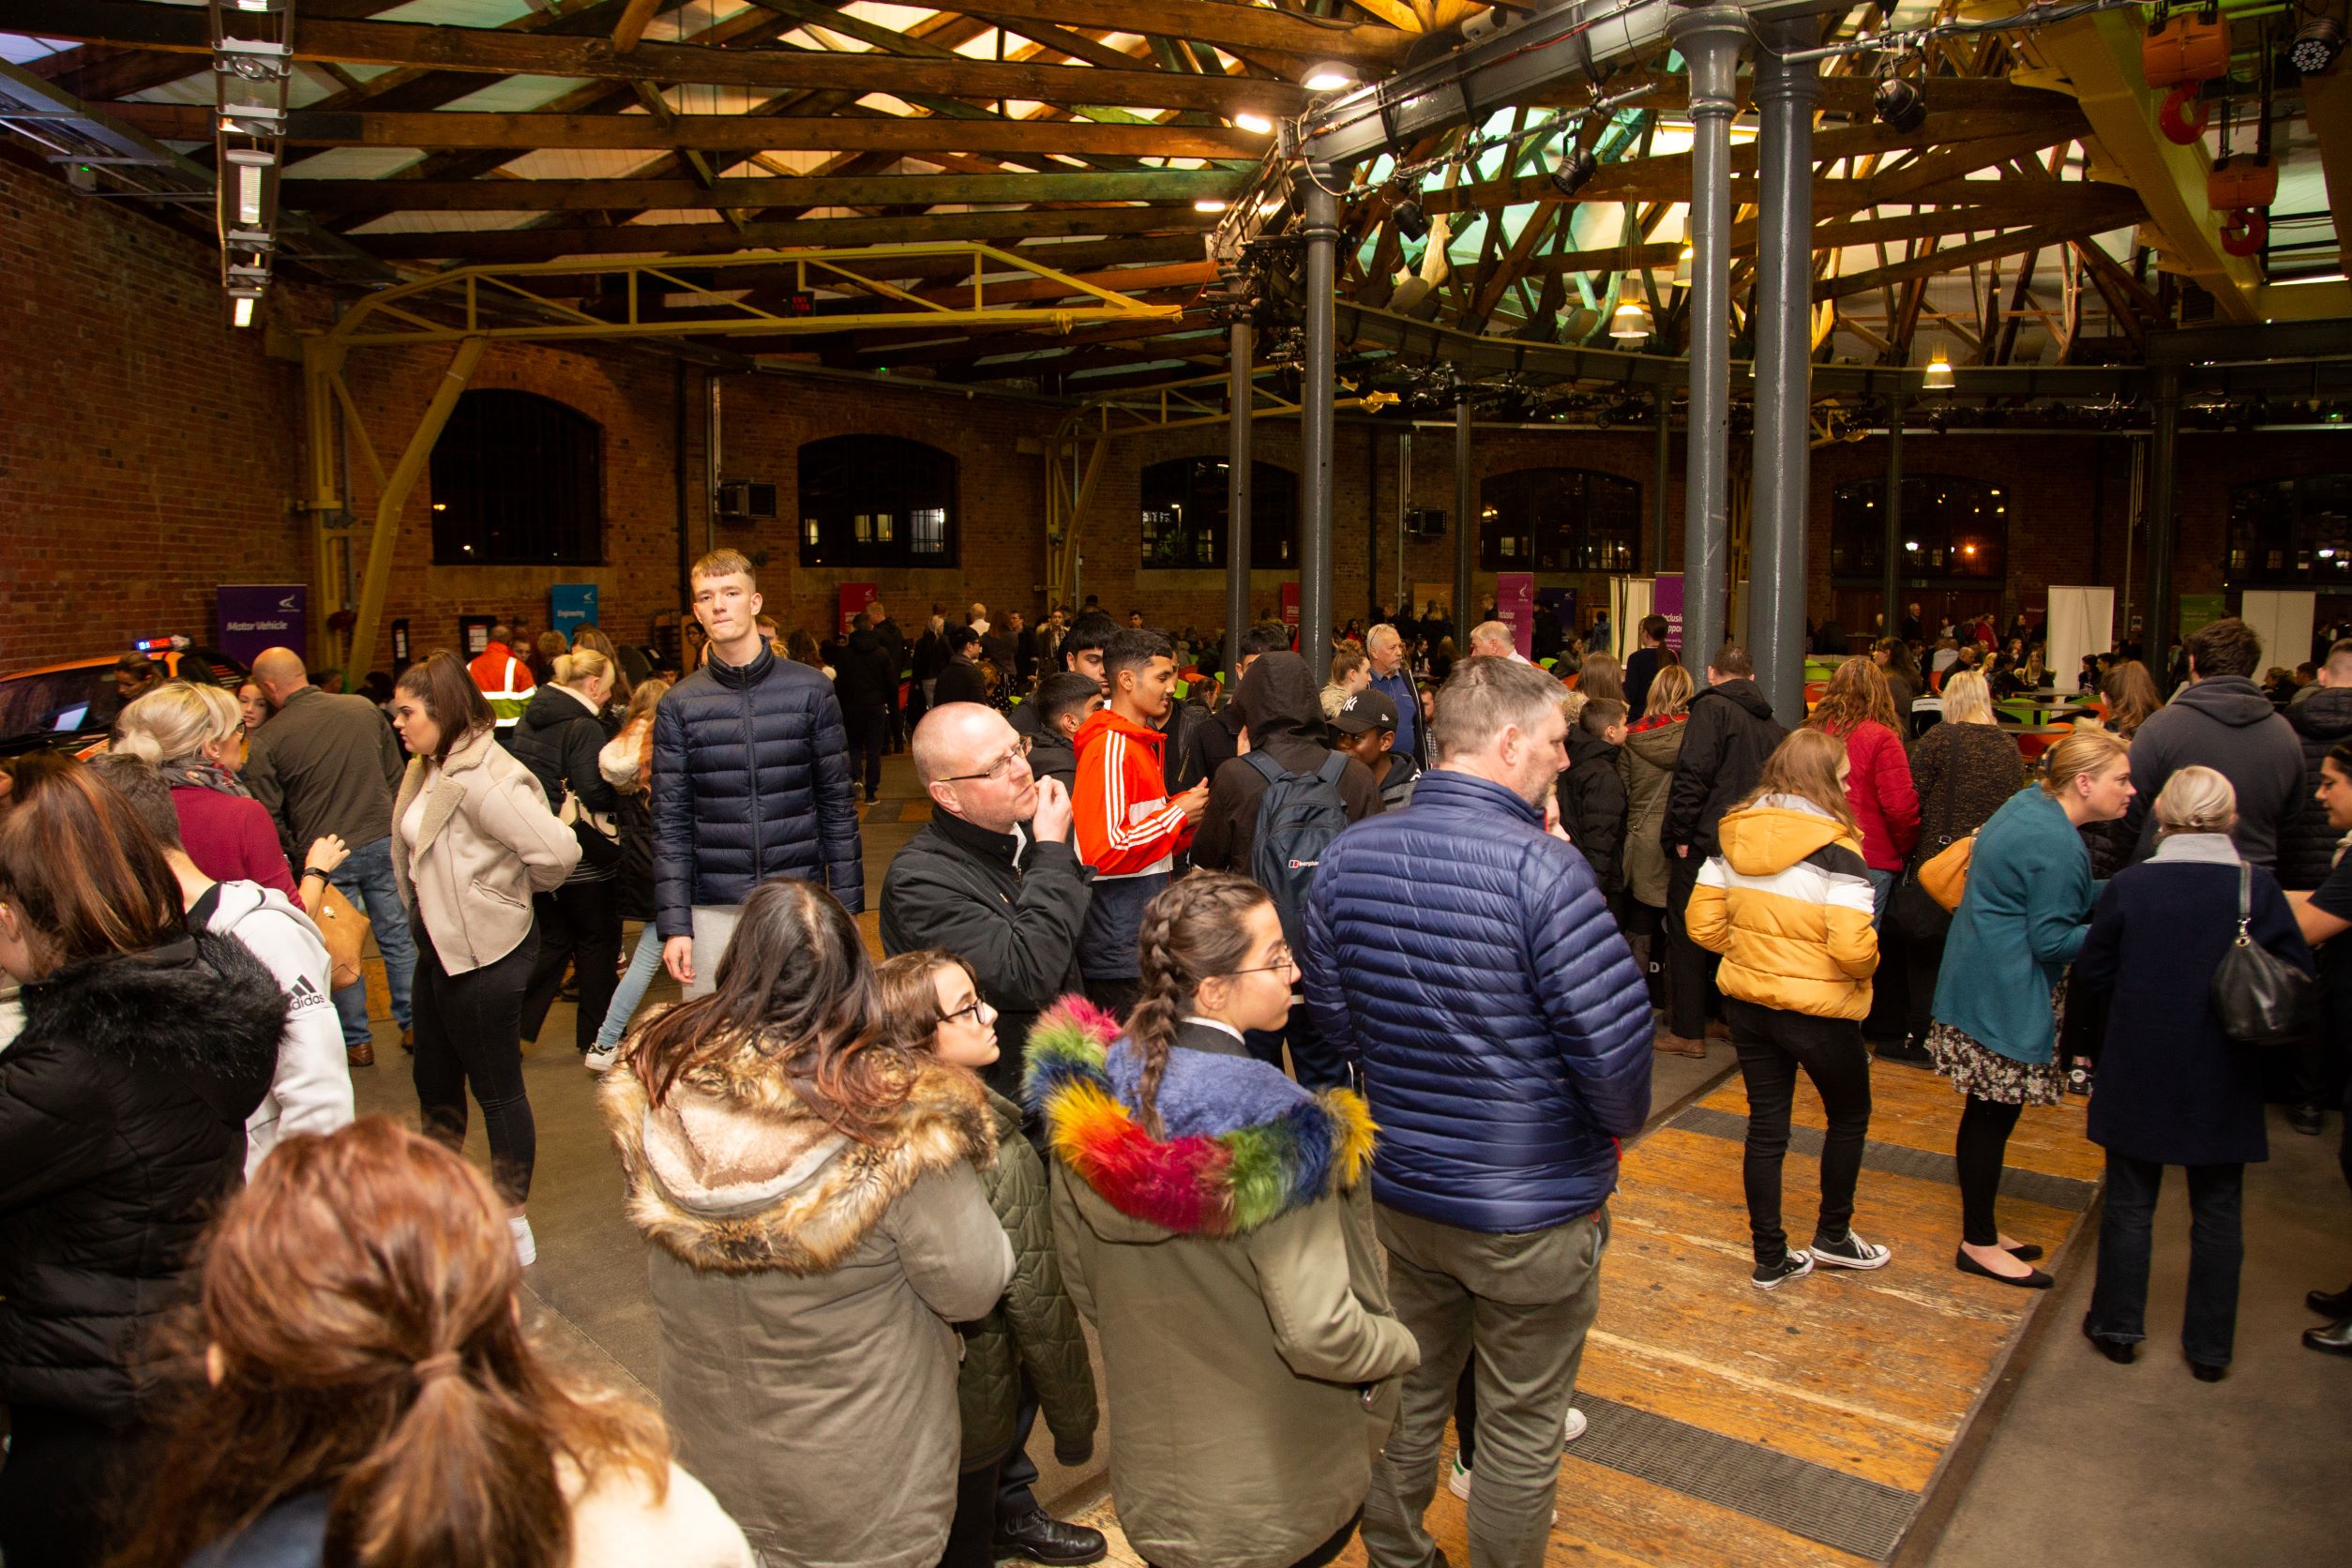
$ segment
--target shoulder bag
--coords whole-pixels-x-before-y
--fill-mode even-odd
[[[1902,933],[1916,940],[1934,941],[1948,934],[1952,912],[1958,903],[1957,893],[1948,904],[1926,883],[1929,867],[1939,865],[1954,846],[1958,783],[1948,775],[1944,780],[1945,802],[1938,834],[1931,844],[1923,843],[1914,853],[1913,864],[1890,897],[1889,912]],[[1961,874],[1965,880],[1965,860]]]
[[[2298,1045],[2316,1032],[2322,1001],[2316,979],[2251,940],[2251,864],[2240,862],[2239,914],[2236,939],[2215,970],[2210,985],[2211,1003],[2226,1036],[2239,1044],[2253,1046]]]
[[[360,980],[362,953],[369,924],[340,890],[322,880],[322,899],[314,921],[330,957],[332,988],[339,989]]]

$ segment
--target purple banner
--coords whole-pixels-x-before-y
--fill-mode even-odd
[[[296,584],[271,585],[221,585],[218,589],[219,650],[248,667],[261,652],[279,645],[307,656],[307,585]]]
[[[1523,657],[1528,656],[1531,649],[1534,589],[1532,573],[1499,573],[1497,580],[1497,598],[1498,617],[1512,628],[1515,650]]]
[[[1653,579],[1651,612],[1665,618],[1667,623],[1666,645],[1681,652],[1683,640],[1683,576],[1680,574],[1661,574]]]

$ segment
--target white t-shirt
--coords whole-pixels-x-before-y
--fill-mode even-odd
[[[429,763],[424,777],[424,781],[398,826],[405,846],[413,854],[422,833],[427,800],[437,778],[439,770],[437,764]]]

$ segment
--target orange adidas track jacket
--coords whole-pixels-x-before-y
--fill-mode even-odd
[[[1190,845],[1194,827],[1168,798],[1163,761],[1165,738],[1159,731],[1125,719],[1106,707],[1087,718],[1074,738],[1078,758],[1074,811],[1080,857],[1104,880],[1171,871],[1173,856]]]

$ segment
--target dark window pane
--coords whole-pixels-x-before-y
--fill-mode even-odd
[[[1641,488],[1636,483],[1611,475],[1574,469],[1545,467],[1493,475],[1482,480],[1480,553],[1484,569],[1545,572],[1629,572],[1638,569],[1642,527]]]
[[[1206,457],[1171,460],[1143,469],[1140,489],[1141,565],[1147,569],[1222,569],[1227,565],[1228,463]],[[1296,562],[1297,489],[1292,472],[1259,460],[1251,465],[1251,565],[1256,570],[1291,567]]]
[[[2227,580],[2232,586],[2312,585],[2329,592],[2328,584],[2352,583],[2352,475],[2326,475],[2248,483],[2232,490],[2226,557]]]
[[[2004,580],[2010,490],[1968,478],[1929,475],[1906,476],[1901,494],[1899,575],[1907,580],[1927,577],[1996,580]],[[1833,577],[1876,580],[1882,569],[1886,497],[1885,482],[1873,479],[1841,486],[1832,493],[1832,567]]]
[[[601,430],[594,420],[562,403],[526,392],[493,389],[463,392],[430,456],[433,560],[444,565],[601,565]]]
[[[957,465],[954,456],[925,444],[897,437],[861,434],[835,437],[805,444],[798,450],[802,565],[874,566],[899,565],[955,565],[957,548]]]

